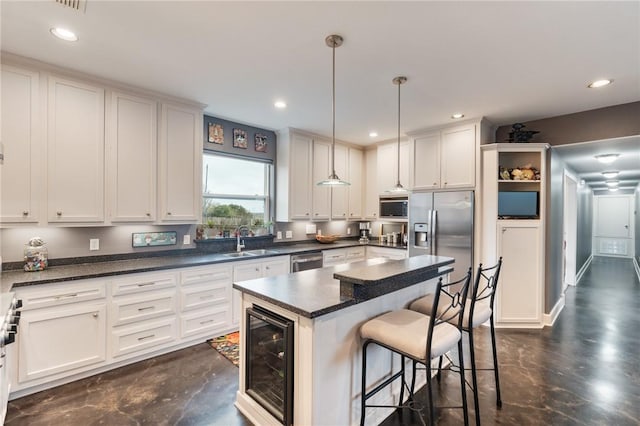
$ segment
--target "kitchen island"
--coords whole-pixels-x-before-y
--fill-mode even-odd
[[[372,259],[366,261],[272,277],[234,283],[233,287],[242,293],[241,332],[239,382],[236,405],[254,424],[267,425],[291,424],[300,425],[336,425],[359,424],[360,405],[361,343],[358,330],[364,322],[385,312],[404,308],[412,301],[434,290],[439,277],[451,271],[452,258],[425,255],[402,260]],[[288,331],[284,334],[272,333],[272,340],[281,340],[286,333],[292,336],[289,348],[275,353],[282,359],[282,368],[271,382],[282,383],[281,393],[284,398],[289,393],[289,401],[281,404],[268,396],[260,395],[259,386],[251,383],[261,380],[255,377],[260,368],[260,355],[255,354],[256,348],[270,342],[266,341],[256,343],[254,336],[261,327],[258,320],[263,314],[277,318],[280,323],[289,323]],[[375,384],[399,368],[400,357],[392,357],[388,351],[371,350],[368,359],[369,364],[367,383]],[[400,389],[399,384],[388,387],[372,398],[372,403],[388,404],[397,399]],[[380,424],[391,412],[390,408],[367,411],[366,424]],[[420,387],[426,380],[423,374],[416,384]],[[292,378],[287,386],[286,377]]]

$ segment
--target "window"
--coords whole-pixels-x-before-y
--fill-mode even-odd
[[[271,164],[256,160],[233,157],[205,152],[203,156],[203,223],[210,228],[216,227],[222,234],[225,230],[232,231],[240,225],[247,225],[253,229],[267,223],[270,217],[271,169]]]

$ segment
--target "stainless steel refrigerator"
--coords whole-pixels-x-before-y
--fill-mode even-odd
[[[456,280],[464,277],[469,267],[474,267],[473,250],[474,220],[474,191],[455,191],[453,192],[420,192],[411,194],[409,200],[409,256],[416,256],[426,254],[451,257],[455,258],[452,280]]]

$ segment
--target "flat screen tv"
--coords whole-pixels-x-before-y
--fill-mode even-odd
[[[498,195],[498,214],[499,218],[510,219],[535,219],[539,218],[539,192],[535,191],[500,191]]]

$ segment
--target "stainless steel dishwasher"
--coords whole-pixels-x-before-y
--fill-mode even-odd
[[[321,251],[317,251],[313,252],[309,252],[301,254],[291,255],[291,272],[296,272],[313,269],[322,268],[323,264],[323,257]]]

